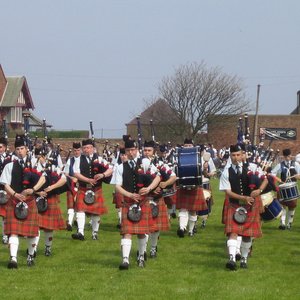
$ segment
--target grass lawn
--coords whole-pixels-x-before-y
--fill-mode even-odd
[[[1,299],[173,299],[300,299],[300,211],[296,211],[295,220],[291,231],[278,231],[278,221],[274,221],[263,224],[263,238],[255,240],[252,255],[248,262],[249,270],[239,269],[235,272],[225,270],[225,264],[227,260],[225,238],[221,221],[221,214],[224,194],[218,191],[218,180],[214,179],[213,186],[215,203],[212,212],[205,229],[198,229],[198,233],[193,237],[178,238],[176,234],[177,226],[177,220],[172,220],[172,230],[161,235],[158,247],[158,258],[146,261],[146,269],[139,269],[136,264],[135,257],[138,242],[134,236],[129,271],[119,271],[118,266],[121,261],[120,248],[120,236],[116,227],[117,219],[114,207],[111,203],[112,187],[107,185],[104,187],[109,213],[102,218],[99,233],[99,240],[95,241],[91,240],[91,229],[87,228],[85,232],[86,241],[76,241],[71,239],[71,233],[66,231],[55,232],[51,257],[44,257],[44,234],[41,234],[40,245],[35,267],[28,268],[26,264],[26,240],[21,238],[18,258],[19,270],[7,270],[9,252],[6,245],[0,245],[0,283]],[[66,201],[63,195],[61,204],[66,216]]]

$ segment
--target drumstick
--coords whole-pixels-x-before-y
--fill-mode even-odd
[[[297,176],[300,175],[300,174],[295,174],[295,175],[287,177],[287,178],[285,182],[288,182],[286,181]]]

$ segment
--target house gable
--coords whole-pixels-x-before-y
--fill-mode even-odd
[[[5,94],[3,96],[1,100],[0,106],[3,107],[23,107],[27,109],[34,109],[34,107],[29,89],[27,83],[26,79],[23,75],[22,77],[7,77],[7,85],[5,90]]]
[[[0,67],[0,102],[4,94],[7,83],[7,80],[6,80],[1,64]]]

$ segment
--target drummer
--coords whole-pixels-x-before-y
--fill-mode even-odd
[[[211,206],[213,202],[212,195],[212,190],[210,184],[210,178],[214,177],[216,174],[216,168],[210,152],[203,148],[201,152],[202,174],[202,186],[206,191],[206,193],[204,193],[207,203],[208,207],[212,207]],[[203,211],[199,211],[198,214],[202,220],[201,223],[201,228],[205,228],[208,216],[208,214],[207,213],[203,213]],[[196,226],[195,224],[194,231],[195,233],[196,231]],[[210,209],[208,209],[207,212],[210,213]],[[206,198],[206,194],[208,195]]]
[[[207,204],[204,195],[202,186],[197,186],[192,189],[179,188],[177,191],[176,207],[179,209],[179,227],[177,231],[177,235],[181,238],[183,238],[187,229],[187,225],[189,224],[188,233],[191,238],[194,234],[194,227],[196,223],[197,219],[197,211],[207,210]],[[194,147],[194,143],[192,139],[185,138],[183,148],[189,148]]]
[[[284,160],[278,164],[273,168],[271,172],[274,176],[279,175],[282,182],[290,182],[288,181],[296,182],[300,177],[300,164],[294,160],[292,160],[291,151],[289,148],[283,150]],[[295,211],[297,204],[297,199],[292,200],[285,202],[280,203],[284,206],[283,212],[281,216],[279,228],[280,230],[291,229],[294,218]],[[286,213],[288,216],[288,221],[286,225]]]

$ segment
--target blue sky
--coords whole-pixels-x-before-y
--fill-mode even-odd
[[[243,78],[247,98],[255,104],[257,85],[261,84],[259,114],[289,114],[296,106],[296,94],[300,87],[300,20],[299,16],[300,2],[295,0],[278,1],[202,0],[179,1],[173,0],[111,0],[107,1],[95,0],[76,1],[78,0],[26,1],[16,0],[4,1],[0,0],[0,31],[1,37],[0,62],[7,76],[25,75],[36,107],[34,112],[38,117],[47,119],[57,129],[89,129],[89,121],[93,120],[96,137],[120,137],[125,131],[125,124],[145,109],[145,101],[158,96],[158,85],[164,76],[171,76],[177,66],[191,62],[204,62],[210,67],[221,67],[225,73]]]

